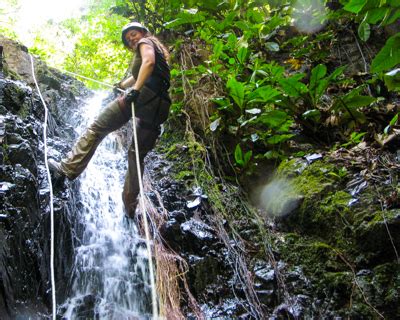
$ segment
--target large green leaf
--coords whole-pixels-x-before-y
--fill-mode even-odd
[[[286,120],[288,116],[286,112],[279,110],[273,110],[268,112],[267,112],[258,117],[257,122],[260,122],[266,125],[270,128],[277,128],[283,124]]]
[[[237,164],[242,165],[244,164],[243,155],[242,148],[241,150],[240,144],[237,144],[235,149],[234,156],[235,160]]]
[[[290,139],[295,135],[293,134],[282,134],[278,135],[274,135],[267,139],[267,143],[270,144],[276,144],[281,143]]]
[[[345,10],[356,14],[360,12],[363,8],[367,2],[367,0],[350,0],[344,7]]]
[[[400,33],[398,33],[388,39],[385,45],[375,57],[371,64],[371,72],[378,72],[385,71],[396,66],[396,65],[400,63]]]
[[[375,24],[384,19],[384,18],[390,9],[386,7],[381,7],[383,8],[374,8],[368,11],[365,18],[365,21],[372,24]]]
[[[308,90],[307,86],[303,83],[299,81],[304,75],[305,74],[298,74],[289,78],[283,78],[278,81],[284,92],[288,95],[292,97],[297,98],[308,91]]]
[[[384,80],[386,85],[389,90],[396,91],[400,91],[400,68],[399,68],[392,70],[384,75]]]
[[[375,101],[376,101],[376,98],[368,96],[366,96],[356,95],[348,98],[344,98],[343,101],[349,109],[350,108],[357,108],[369,105],[370,104]]]
[[[320,64],[318,65],[312,69],[311,74],[309,89],[310,94],[312,98],[314,105],[316,105],[320,97],[326,89],[328,84],[328,80],[323,80],[327,72],[327,68],[324,64]]]
[[[218,58],[221,54],[223,52],[223,48],[224,46],[222,42],[222,41],[219,40],[215,42],[213,49],[213,53],[215,58],[218,59]]]
[[[248,50],[247,47],[243,46],[241,47],[240,47],[238,51],[237,56],[238,59],[241,64],[244,64],[245,60],[246,62],[247,54]]]
[[[266,102],[273,101],[275,97],[281,94],[279,90],[276,89],[269,85],[265,86],[263,86],[258,88],[251,94],[249,98],[256,102]]]
[[[171,21],[165,23],[164,26],[169,29],[182,25],[187,24],[193,24],[198,22],[205,21],[205,19],[204,15],[200,13],[193,9],[182,11],[177,15],[177,18]]]
[[[364,21],[359,25],[358,30],[358,35],[362,41],[366,42],[369,39],[371,31],[370,29],[370,25],[365,21]]]
[[[242,109],[244,104],[244,84],[240,82],[239,82],[234,78],[230,78],[227,83],[227,88],[229,89],[230,95],[239,107]]]

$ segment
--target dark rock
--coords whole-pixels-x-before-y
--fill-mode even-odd
[[[208,256],[207,257],[189,256],[189,260],[190,270],[188,275],[188,279],[193,292],[196,295],[200,294],[205,290],[207,286],[215,282],[221,272],[221,263],[216,258]]]
[[[357,244],[361,250],[368,253],[368,258],[371,262],[377,259],[381,261],[390,261],[395,258],[396,254],[394,247],[399,248],[400,246],[400,212],[398,209],[394,209],[383,212],[377,212],[373,220],[371,221],[364,221],[356,230],[356,236]]]
[[[259,260],[254,268],[254,273],[256,277],[262,284],[260,288],[268,290],[274,290],[276,287],[276,277],[274,268],[270,265],[265,262]]]
[[[199,243],[200,245],[198,247],[204,244],[208,244],[216,240],[214,233],[214,231],[210,226],[203,222],[192,218],[190,220],[185,222],[181,224],[180,228],[183,234],[187,236],[188,240],[194,243]]]
[[[297,295],[295,297],[284,303],[283,303],[276,308],[275,309],[271,318],[269,319],[300,319],[304,318],[305,314],[305,310],[309,307],[310,303],[310,297],[303,295]]]
[[[0,212],[0,319],[10,319],[47,318],[51,305],[50,276],[50,225],[49,186],[44,164],[43,127],[44,107],[38,95],[29,87],[33,82],[29,56],[15,43],[0,36],[2,44],[7,54],[5,64],[7,70],[6,74],[12,74],[13,78],[25,81],[17,81],[0,78],[0,168]],[[55,262],[57,289],[57,299],[65,299],[67,283],[66,279],[70,277],[73,259],[73,248],[74,234],[70,231],[75,222],[69,215],[75,204],[66,200],[70,196],[68,187],[75,187],[69,183],[54,187],[54,202],[55,243],[62,249],[55,252]],[[63,102],[71,108],[77,105],[77,99],[67,99],[73,97],[64,84],[56,83],[56,79],[63,79],[72,87],[74,82],[71,78],[62,77],[58,72],[52,72],[54,76],[45,87],[49,85],[58,90],[53,91],[54,100],[50,101],[49,110],[56,110]],[[49,154],[60,154],[60,145],[67,145],[58,138],[48,139]],[[56,125],[63,123],[55,111],[53,118],[50,111],[49,122],[54,127],[48,131],[48,135],[64,131]],[[76,84],[77,92],[82,95],[88,94],[81,84]],[[43,64],[34,58],[35,67],[40,66],[44,75],[47,71]],[[74,137],[71,133],[67,137]]]

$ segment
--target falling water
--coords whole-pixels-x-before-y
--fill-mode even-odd
[[[139,238],[136,228],[133,222],[124,217],[121,193],[126,169],[126,155],[120,140],[116,134],[109,134],[98,148],[95,155],[84,173],[80,178],[80,188],[81,208],[77,214],[83,229],[78,236],[79,245],[75,249],[75,260],[73,273],[71,277],[71,288],[69,298],[63,307],[64,311],[63,319],[145,319],[150,318],[150,290],[148,277],[147,254],[144,241]],[[78,134],[82,133],[98,113],[105,94],[97,94],[84,108],[77,117],[76,129]]]

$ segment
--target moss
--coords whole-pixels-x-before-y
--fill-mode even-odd
[[[400,229],[399,210],[390,210],[388,211],[377,211],[372,217],[371,221],[363,221],[360,225],[355,228],[355,235],[357,246],[360,251],[365,252],[364,259],[368,264],[376,260],[383,261],[391,261],[396,257],[393,243],[397,248],[400,241]]]
[[[174,179],[178,181],[183,180],[189,179],[194,177],[193,172],[189,170],[183,170],[174,175]]]
[[[338,256],[340,250],[325,242],[320,239],[310,238],[294,233],[290,233],[285,235],[284,242],[278,242],[277,244],[284,259],[292,264],[303,266],[306,273],[312,276],[318,276],[325,273],[327,271],[335,272],[347,270],[347,268],[343,262]]]
[[[341,272],[328,272],[324,273],[320,283],[321,288],[327,296],[336,298],[337,307],[342,307],[346,305],[349,301],[352,293],[353,281],[353,274],[349,271],[343,271]]]

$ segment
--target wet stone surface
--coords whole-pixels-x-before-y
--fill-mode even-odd
[[[24,315],[28,318],[46,314],[51,307],[49,264],[50,258],[50,236],[49,188],[44,163],[43,126],[44,108],[37,93],[23,80],[28,73],[21,72],[19,81],[0,78],[0,196],[2,200],[0,204],[0,236],[1,240],[0,259],[0,319],[11,319]],[[73,203],[66,201],[70,198],[68,182],[53,186],[55,194],[54,202],[56,237],[54,242],[64,249],[56,252],[55,261],[57,270],[58,294],[59,298],[65,294],[64,281],[70,273],[73,246],[71,228],[74,222],[67,216]],[[73,83],[72,79],[63,78],[68,83],[67,87],[60,83],[61,75],[53,72],[53,79],[41,84],[42,93],[47,97],[48,90],[53,90],[53,99],[48,101],[50,110],[57,110],[64,108],[77,106],[76,100],[68,90]],[[73,138],[72,131],[66,126],[62,126],[63,120],[50,111],[48,135],[54,137],[48,143],[50,155],[60,153],[65,147],[65,136]],[[87,94],[82,85],[76,84],[76,93]],[[42,64],[42,71],[38,70],[40,74],[49,73]],[[53,135],[59,133],[63,139]],[[15,48],[16,52],[21,49]]]

